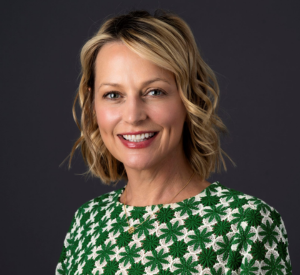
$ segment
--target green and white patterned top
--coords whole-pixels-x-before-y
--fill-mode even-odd
[[[56,274],[70,275],[129,274],[135,275],[148,274],[172,274],[253,275],[260,274],[273,275],[292,274],[291,263],[288,248],[287,232],[280,214],[272,207],[260,199],[223,186],[219,182],[215,182],[195,196],[176,203],[167,204],[155,215],[136,229],[133,234],[128,233],[129,228],[124,211],[123,205],[119,200],[124,188],[119,189],[100,196],[82,205],[76,212],[64,242],[64,247],[58,264],[56,268]],[[126,206],[130,225],[138,225],[147,218],[150,213],[155,213],[162,204],[142,207]]]

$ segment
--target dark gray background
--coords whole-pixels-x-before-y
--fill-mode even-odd
[[[79,52],[85,41],[93,35],[107,16],[128,11],[133,8],[145,8],[152,12],[157,8],[169,9],[185,19],[193,31],[204,59],[215,71],[220,82],[221,94],[220,115],[229,129],[231,135],[221,140],[225,150],[237,164],[236,169],[228,162],[228,171],[210,177],[209,182],[217,180],[222,184],[262,199],[279,211],[285,223],[289,238],[289,248],[294,274],[299,274],[299,199],[299,107],[300,41],[300,1],[120,1],[116,0],[104,1],[18,1],[1,3],[1,52],[0,74],[1,82],[1,219],[1,274],[53,274],[62,248],[64,238],[76,209],[86,201],[114,189],[103,185],[100,180],[80,176],[86,169],[78,153],[72,168],[69,172],[65,163],[60,169],[59,164],[65,159],[79,134],[72,117],[71,108],[79,80]]]

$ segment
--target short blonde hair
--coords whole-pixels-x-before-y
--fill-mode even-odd
[[[113,181],[118,181],[122,179],[128,180],[124,165],[110,154],[101,137],[93,108],[94,98],[95,62],[98,52],[104,44],[112,42],[122,42],[139,55],[174,73],[180,96],[187,111],[187,120],[184,125],[183,132],[183,146],[185,154],[193,170],[206,180],[212,172],[220,171],[222,165],[226,171],[226,166],[223,155],[228,155],[220,148],[220,133],[226,133],[227,129],[220,118],[216,113],[219,99],[219,86],[215,75],[211,68],[205,63],[200,54],[193,35],[187,23],[175,14],[161,10],[156,10],[153,16],[145,10],[136,10],[124,15],[116,16],[105,21],[98,32],[86,42],[81,51],[80,59],[82,68],[79,88],[73,106],[73,116],[81,134],[75,143],[70,154],[69,167],[75,151],[80,146],[84,161],[89,167],[88,173],[100,178],[103,183],[108,184]],[[79,124],[75,110],[78,99],[81,110],[81,121]]]

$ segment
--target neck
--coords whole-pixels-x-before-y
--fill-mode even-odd
[[[126,169],[128,180],[127,186],[120,199],[121,202],[127,205],[138,206],[142,206],[162,204],[177,202],[196,195],[210,184],[194,172],[193,178],[190,180],[193,172],[186,158],[182,157],[183,158],[171,158],[173,160],[163,161],[151,169],[139,171],[132,169]],[[190,181],[189,184],[181,191],[180,190]],[[180,191],[180,192],[174,199],[174,196]],[[167,163],[167,165],[163,165],[163,163]]]

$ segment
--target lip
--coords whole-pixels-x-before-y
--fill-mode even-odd
[[[140,149],[145,148],[151,145],[151,144],[155,139],[158,134],[158,132],[155,132],[154,136],[151,137],[151,138],[144,141],[138,142],[133,142],[126,140],[121,135],[132,134],[130,135],[138,133],[136,132],[135,133],[131,133],[121,134],[118,135],[119,138],[123,144],[125,146],[130,149]],[[139,133],[148,133],[150,132],[137,132]]]
[[[132,132],[122,133],[117,134],[119,135],[136,135],[146,133],[157,133],[157,131],[138,131],[136,132]]]

